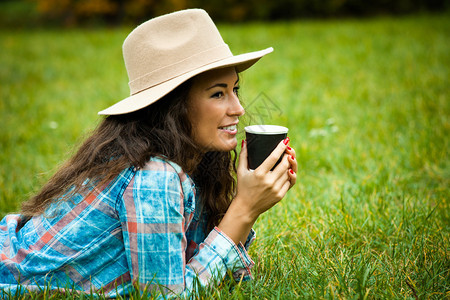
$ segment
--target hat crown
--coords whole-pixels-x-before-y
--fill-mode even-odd
[[[218,30],[209,15],[203,9],[189,9],[182,11],[176,12],[152,19],[142,24],[133,30],[124,41],[123,48],[123,55],[129,79],[130,91],[132,95],[160,83],[210,63],[232,56],[231,52],[223,40]]]

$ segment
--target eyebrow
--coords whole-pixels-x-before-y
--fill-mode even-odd
[[[218,87],[227,88],[228,86],[228,84],[224,83],[219,83],[215,84],[212,86],[205,89],[205,90],[209,90],[213,88]],[[236,85],[239,81],[239,76],[235,83],[234,85]]]

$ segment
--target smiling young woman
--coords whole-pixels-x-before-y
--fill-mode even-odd
[[[123,45],[125,63],[130,81],[131,96],[98,113],[106,116],[73,157],[61,167],[36,195],[23,204],[21,214],[9,214],[0,223],[0,296],[45,288],[58,289],[66,287],[83,292],[99,291],[109,297],[129,294],[137,284],[143,288],[163,287],[165,294],[183,297],[195,292],[195,281],[204,285],[215,284],[231,272],[237,280],[250,280],[253,262],[246,251],[256,236],[252,227],[258,216],[280,201],[296,181],[297,164],[294,149],[288,146],[288,139],[280,143],[262,165],[253,171],[248,170],[246,144],[243,140],[238,166],[236,164],[237,126],[244,110],[238,99],[239,74],[272,50],[268,49],[234,56],[222,39],[214,24],[204,10],[192,9],[165,15],[145,22],[130,33]],[[271,171],[278,158],[284,154],[282,161]]]

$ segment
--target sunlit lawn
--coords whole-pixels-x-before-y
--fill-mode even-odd
[[[213,298],[259,299],[326,298],[450,298],[449,186],[450,174],[449,147],[450,113],[450,17],[443,15],[361,20],[306,21],[293,23],[221,25],[219,29],[235,54],[273,46],[276,50],[242,76],[242,95],[248,114],[243,123],[260,122],[285,125],[290,128],[291,145],[295,147],[300,168],[298,185],[291,190],[281,204],[262,216],[256,225],[258,239],[250,252],[256,263],[253,273],[255,280],[234,287],[231,293],[225,288],[203,292]],[[131,28],[120,29],[0,31],[0,217],[19,209],[19,204],[38,188],[98,122],[97,112],[128,95],[127,77],[121,55],[121,43]]]

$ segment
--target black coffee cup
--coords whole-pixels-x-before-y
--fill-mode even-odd
[[[272,125],[253,125],[245,127],[247,148],[248,154],[248,163],[249,169],[253,170],[257,168],[272,152],[276,148],[280,141],[284,140],[287,136],[288,128],[282,126]],[[282,160],[282,155],[272,169],[273,170],[276,166]]]

